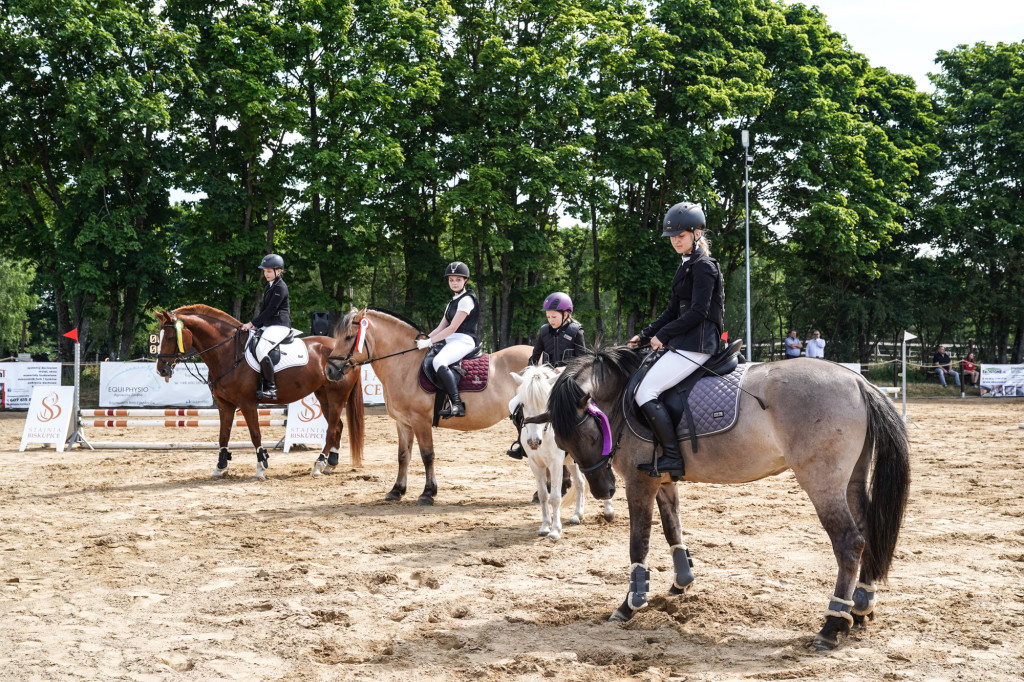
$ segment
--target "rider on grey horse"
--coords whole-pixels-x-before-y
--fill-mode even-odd
[[[667,351],[655,362],[637,388],[635,399],[661,446],[662,454],[655,465],[643,463],[637,467],[655,477],[668,472],[673,478],[684,476],[684,465],[677,441],[675,426],[659,398],[662,392],[675,385],[694,372],[718,351],[724,326],[724,281],[717,261],[710,257],[710,248],[704,236],[705,217],[700,205],[684,201],[671,207],[665,216],[662,236],[669,236],[673,247],[683,258],[673,278],[669,305],[656,320],[628,342],[633,346],[648,341],[654,351],[667,346]]]
[[[267,254],[259,265],[267,282],[264,289],[261,310],[253,319],[242,326],[242,330],[263,329],[254,351],[256,358],[260,364],[264,388],[257,390],[256,395],[260,400],[277,400],[277,393],[272,360],[267,355],[288,336],[291,330],[289,295],[287,286],[283,279],[284,262],[282,256],[275,254]]]

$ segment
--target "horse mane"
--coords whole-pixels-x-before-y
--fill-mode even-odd
[[[417,323],[406,317],[398,313],[382,308],[367,306],[366,310],[383,314],[392,317],[401,322],[411,327],[419,333],[424,333]],[[352,323],[353,318],[361,314],[361,311],[346,314],[336,328],[335,333],[336,337],[340,336]]]
[[[639,367],[641,361],[638,351],[627,346],[597,347],[593,352],[571,360],[554,385],[548,403],[552,426],[557,434],[569,434],[577,427],[577,409],[587,394],[580,385],[578,376],[589,373],[585,380],[592,385],[592,392],[600,391],[602,397],[609,395],[614,396],[621,394],[629,380]],[[610,410],[609,416],[613,423],[613,429],[621,417],[621,410]]]
[[[194,304],[177,308],[171,312],[175,314],[189,314],[200,315],[213,318],[230,324],[236,327],[241,326],[240,322],[232,316],[220,310],[207,305],[199,304]]]
[[[528,405],[532,408],[539,407],[542,411],[547,402],[549,392],[547,380],[556,375],[551,367],[546,365],[536,366],[531,364],[522,374],[523,381],[519,390],[524,405]]]

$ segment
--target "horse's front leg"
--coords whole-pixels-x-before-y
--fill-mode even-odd
[[[228,463],[232,458],[228,448],[236,407],[221,400],[217,400],[219,415],[220,428],[219,433],[219,443],[220,449],[218,455],[218,461],[215,470],[212,475],[214,478],[224,476],[228,467]]]
[[[262,447],[262,438],[259,423],[258,407],[257,402],[253,401],[241,405],[240,408],[244,417],[249,431],[250,437],[256,453],[257,465],[255,477],[258,480],[265,480],[266,477],[264,472],[269,468],[269,455],[266,449]]]
[[[385,501],[400,501],[407,489],[407,480],[408,470],[414,438],[414,433],[411,426],[396,421],[398,440],[398,472],[394,486],[385,497]]]
[[[631,619],[635,611],[647,605],[650,575],[646,562],[649,546],[654,501],[658,488],[658,480],[638,474],[633,480],[628,480],[626,484],[630,523],[630,554],[629,591],[625,600],[611,616],[608,622],[625,622]]]
[[[570,525],[577,525],[583,522],[585,511],[585,479],[575,462],[569,462],[567,465],[573,485],[575,497],[575,502],[574,515],[566,522]],[[606,505],[610,504],[610,500],[604,501]]]
[[[664,482],[659,488],[656,499],[658,504],[663,530],[671,550],[675,576],[673,584],[668,593],[674,595],[682,594],[696,580],[692,570],[693,563],[688,550],[682,543],[681,536],[681,522],[679,517],[678,492],[677,484],[673,482]]]
[[[551,528],[547,538],[554,540],[560,539],[562,527],[560,515],[560,508],[563,495],[562,485],[563,473],[563,458],[559,456],[561,452],[554,448],[552,443],[549,447],[555,451],[546,454],[548,475],[550,479],[551,489],[549,497]]]
[[[527,454],[528,463],[535,477],[537,488],[537,493],[541,511],[542,522],[538,533],[538,537],[547,537],[551,531],[551,520],[549,508],[549,501],[550,493],[548,489],[548,468],[537,451],[531,449]]]

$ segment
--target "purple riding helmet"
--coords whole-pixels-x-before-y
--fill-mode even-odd
[[[545,299],[542,307],[542,311],[556,311],[569,312],[573,311],[573,304],[571,299],[565,292],[554,292]]]

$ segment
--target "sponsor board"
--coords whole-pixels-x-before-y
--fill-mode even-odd
[[[979,393],[983,397],[1019,397],[1024,396],[1024,364],[1008,365],[987,365],[980,365]]]
[[[54,444],[57,452],[62,452],[67,441],[68,431],[74,417],[74,386],[35,386],[32,392],[19,451],[24,451],[28,443]]]
[[[99,407],[140,407],[157,406],[180,407],[208,407],[214,404],[211,392],[205,383],[208,375],[206,364],[178,364],[169,382],[156,373],[156,363],[142,362],[105,362],[100,365]]]
[[[362,383],[363,401],[365,405],[384,405],[384,400],[383,387],[379,379],[374,372],[370,364],[366,364],[361,367],[362,371]]]
[[[328,424],[318,400],[314,394],[310,394],[301,400],[288,404],[286,432],[283,449],[285,453],[289,452],[292,444],[313,444],[322,449],[326,439]]]
[[[52,387],[61,385],[61,363],[47,363],[20,362],[16,363],[0,363],[0,409],[28,409],[34,388],[38,386]]]

